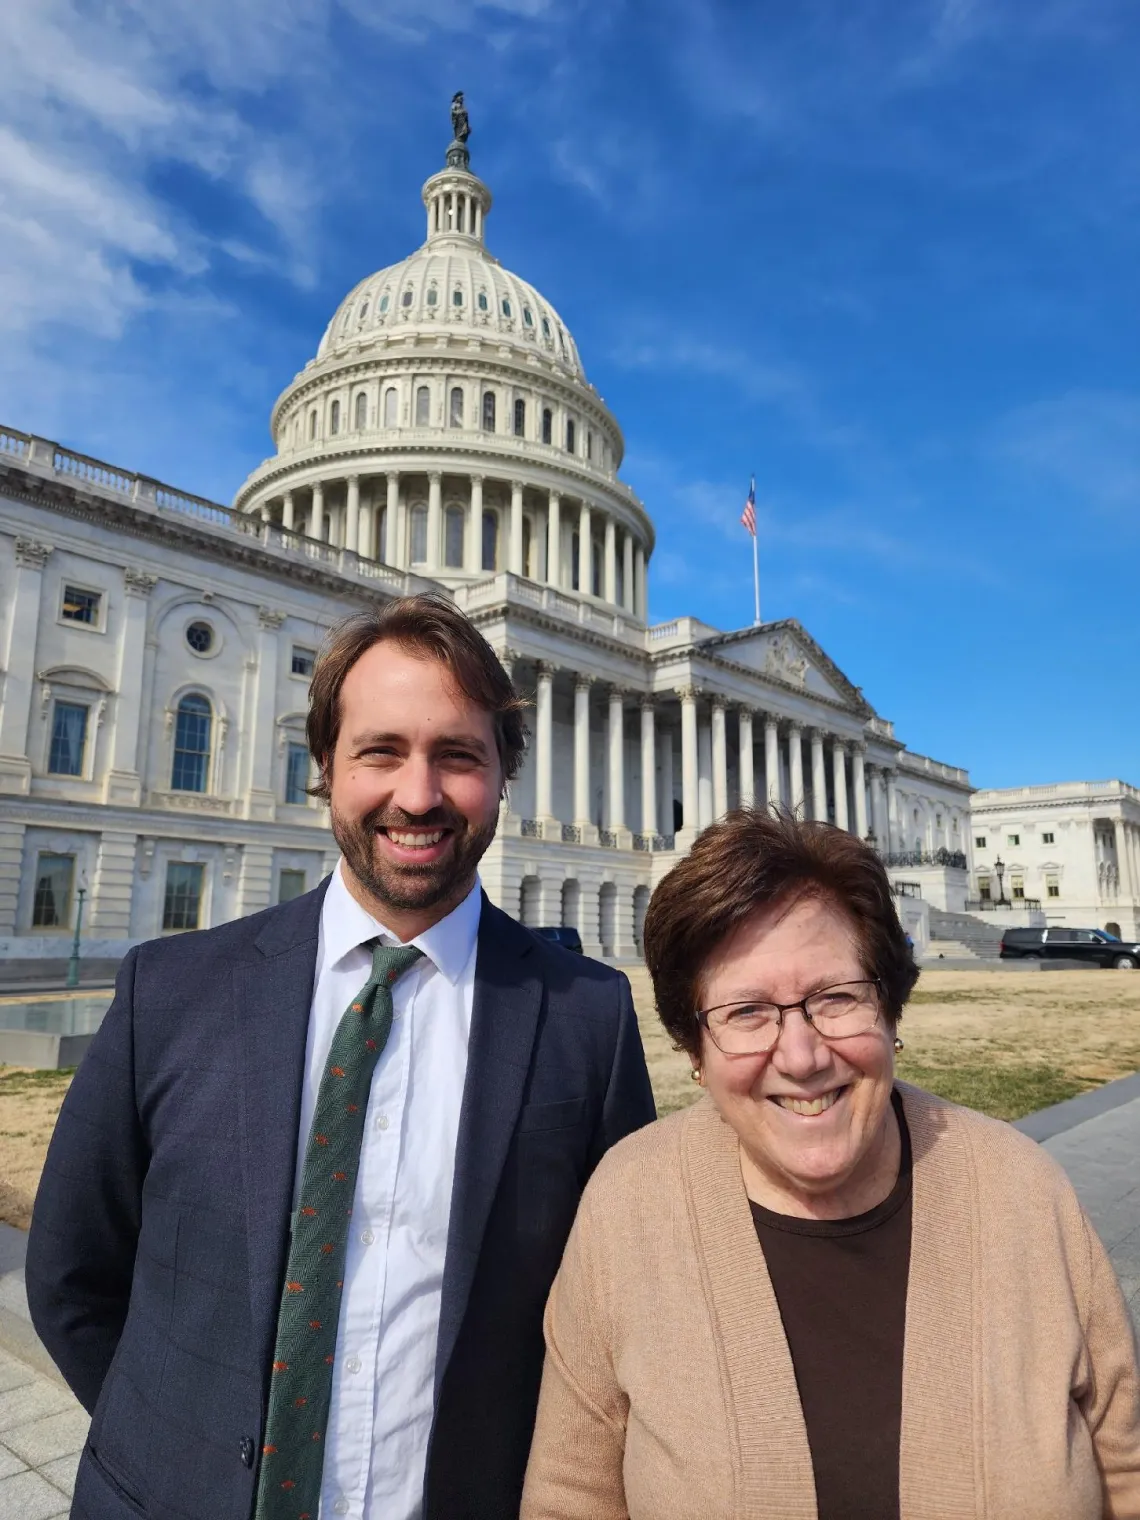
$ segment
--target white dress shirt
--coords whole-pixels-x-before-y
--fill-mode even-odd
[[[424,955],[395,985],[392,1032],[375,1068],[367,1110],[349,1234],[324,1459],[320,1520],[416,1520],[421,1514],[427,1443],[432,1419],[436,1350],[460,1108],[467,1065],[481,899],[479,882],[454,912],[411,941]],[[371,972],[371,952],[364,943],[377,937],[394,944],[400,942],[354,900],[337,867],[330,881],[321,912],[315,984],[308,1028],[294,1199],[295,1206],[318,1090],[335,1028]]]

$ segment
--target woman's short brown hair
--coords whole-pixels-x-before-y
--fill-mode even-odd
[[[874,849],[851,834],[826,823],[800,821],[789,813],[739,807],[700,834],[690,853],[663,878],[651,897],[644,924],[644,951],[660,1018],[677,1047],[695,1055],[700,1052],[700,1027],[695,1016],[700,1004],[702,975],[712,955],[743,922],[762,909],[810,896],[826,899],[847,915],[855,930],[865,973],[879,982],[885,1015],[892,1026],[897,1022],[919,974],[895,907],[886,870]]]
[[[347,673],[370,647],[388,640],[406,651],[436,659],[447,668],[460,694],[492,716],[496,743],[505,782],[514,778],[521,764],[528,734],[522,716],[525,705],[490,645],[454,603],[436,592],[395,599],[380,607],[355,614],[332,629],[319,654],[309,688],[309,708],[306,731],[309,748],[319,772],[319,780],[310,790],[318,797],[328,800],[331,767],[340,728],[340,695]]]

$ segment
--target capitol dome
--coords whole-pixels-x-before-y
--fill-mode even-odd
[[[470,169],[465,135],[448,149],[446,166],[423,184],[426,241],[410,256],[362,279],[340,304],[310,361],[280,396],[270,418],[276,452],[243,483],[234,504],[306,542],[313,540],[380,566],[409,571],[455,588],[501,571],[645,618],[647,564],[654,542],[652,523],[634,493],[617,477],[625,446],[619,425],[585,375],[573,337],[557,311],[531,284],[503,268],[484,244],[492,193]]]

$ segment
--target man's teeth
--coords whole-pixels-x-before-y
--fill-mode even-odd
[[[840,1096],[842,1089],[837,1089],[810,1100],[781,1096],[777,1096],[775,1101],[781,1106],[798,1115],[807,1116],[817,1116],[833,1106]]]
[[[443,829],[428,833],[417,833],[399,832],[389,829],[388,834],[390,839],[399,845],[412,848],[426,848],[438,843],[443,836]]]

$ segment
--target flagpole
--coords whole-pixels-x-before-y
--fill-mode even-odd
[[[761,622],[760,609],[760,600],[758,566],[758,533],[753,531],[753,557],[755,610],[754,625],[759,626]]]

